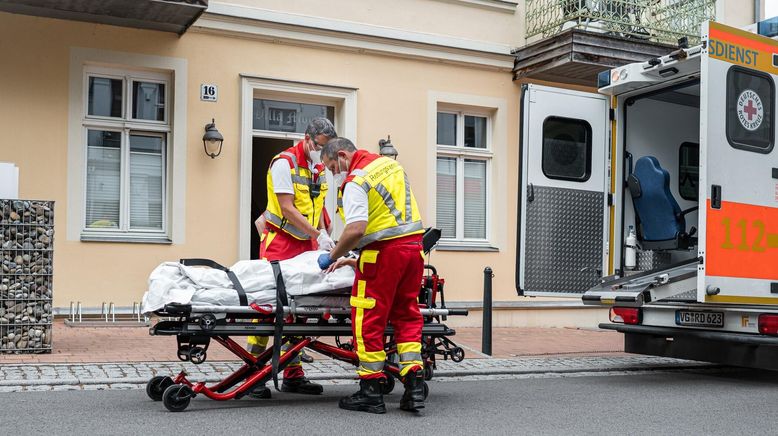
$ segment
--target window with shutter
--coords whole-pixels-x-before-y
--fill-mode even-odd
[[[125,71],[95,67],[87,69],[86,103],[83,126],[86,133],[86,183],[83,237],[167,237],[167,147],[170,131],[168,100],[169,76],[162,74]]]
[[[436,227],[442,230],[442,236],[444,240],[469,242],[483,245],[489,238],[489,200],[488,196],[489,172],[492,155],[490,140],[490,115],[445,109],[437,112],[437,134]]]

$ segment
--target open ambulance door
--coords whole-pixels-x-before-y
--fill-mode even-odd
[[[520,214],[518,225],[516,286],[520,295],[549,295],[580,294],[598,283],[607,264],[608,238],[608,197],[606,192],[608,160],[608,98],[601,95],[529,84],[523,87],[522,106],[521,178],[518,191]]]
[[[775,148],[776,98],[776,80],[778,72],[778,42],[750,33],[711,22],[703,26],[704,48],[701,61],[700,171],[699,252],[702,262],[698,265],[697,298],[700,302],[739,304],[778,304],[778,152]]]

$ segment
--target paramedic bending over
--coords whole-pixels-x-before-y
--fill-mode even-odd
[[[267,260],[286,260],[313,249],[315,242],[321,250],[329,250],[335,245],[323,227],[322,213],[327,186],[324,176],[324,167],[321,163],[319,153],[323,144],[337,136],[332,123],[325,118],[318,117],[311,120],[307,127],[304,139],[292,147],[278,154],[271,160],[270,169],[267,175],[267,208],[263,214],[265,223],[260,245],[260,258]],[[285,392],[295,392],[307,394],[322,394],[323,387],[306,379],[298,355],[285,368],[281,390]],[[256,356],[265,350],[268,341],[267,337],[249,336],[248,341],[249,351]],[[252,397],[269,398],[270,390],[262,385],[253,390]],[[282,354],[288,348],[289,344],[282,344]]]
[[[424,407],[423,382],[423,364],[421,356],[421,334],[423,323],[417,301],[423,270],[422,237],[423,229],[419,211],[403,168],[394,160],[358,149],[346,138],[337,138],[329,141],[322,150],[322,160],[335,177],[343,207],[338,209],[346,225],[338,243],[331,253],[321,255],[317,261],[322,269],[349,263],[345,261],[334,261],[355,247],[362,249],[356,264],[356,275],[351,298],[352,327],[359,363],[360,390],[352,395],[341,399],[338,405],[343,409],[381,413],[386,413],[381,386],[385,382],[384,365],[386,358],[384,350],[384,335],[388,320],[394,328],[405,391],[400,403],[401,410],[416,411]]]

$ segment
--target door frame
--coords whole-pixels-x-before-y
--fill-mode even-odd
[[[520,296],[565,297],[580,297],[581,293],[559,292],[527,291],[525,287],[521,287],[526,267],[526,197],[525,193],[529,182],[530,168],[531,163],[528,159],[531,145],[529,141],[530,129],[542,129],[542,126],[534,126],[530,124],[530,113],[526,107],[529,102],[528,95],[532,90],[536,90],[586,98],[601,98],[605,101],[604,110],[605,126],[599,126],[603,130],[604,137],[603,162],[603,173],[596,175],[593,169],[590,177],[602,177],[603,202],[602,253],[601,267],[604,275],[608,268],[611,253],[609,248],[611,239],[610,230],[610,210],[613,206],[608,204],[607,200],[611,184],[611,148],[613,139],[608,114],[610,107],[610,99],[596,92],[586,92],[545,85],[525,84],[522,88],[522,93],[520,101],[521,108],[520,126],[519,169],[521,173],[517,195],[517,249],[515,275],[515,284],[517,292]],[[591,125],[593,132],[598,126]],[[540,161],[535,161],[534,165],[540,165]]]
[[[278,79],[241,74],[241,118],[239,168],[238,258],[242,260],[250,258],[251,191],[252,145],[254,136],[273,138],[298,139],[300,134],[258,130],[253,130],[253,100],[257,94],[280,100],[288,100],[309,103],[335,105],[335,126],[340,135],[356,141],[357,123],[357,88],[333,85],[327,85]],[[336,196],[329,194],[324,204],[330,211],[334,212]],[[337,230],[340,225],[337,219],[333,219]],[[327,176],[329,183],[332,176],[328,173]]]

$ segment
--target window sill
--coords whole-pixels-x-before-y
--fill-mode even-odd
[[[484,244],[469,244],[464,242],[450,241],[440,242],[434,247],[434,250],[441,251],[450,251],[473,252],[499,252],[499,248]]]
[[[123,235],[104,235],[82,234],[80,238],[80,242],[98,242],[121,243],[132,243],[155,244],[172,245],[172,240],[167,236],[130,236],[122,234]]]

